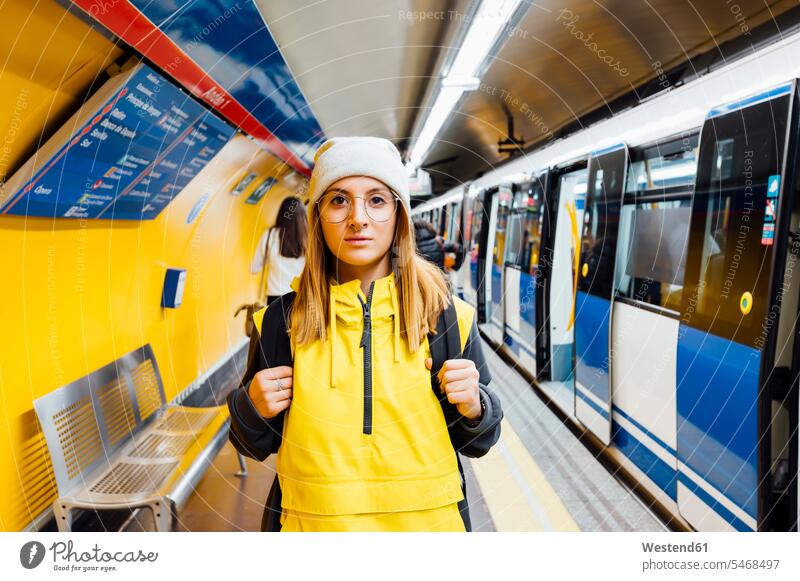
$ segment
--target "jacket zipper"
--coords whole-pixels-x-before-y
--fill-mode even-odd
[[[372,434],[372,380],[371,357],[371,315],[370,310],[374,284],[374,280],[370,284],[366,303],[362,300],[360,295],[358,295],[359,300],[362,304],[364,323],[362,336],[360,345],[363,349],[363,369],[364,375],[363,379],[364,391],[363,434]]]

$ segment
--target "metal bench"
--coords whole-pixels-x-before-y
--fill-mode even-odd
[[[208,466],[226,442],[230,421],[226,405],[206,409],[167,404],[158,367],[149,343],[90,374],[35,400],[34,406],[46,440],[57,482],[58,497],[54,503],[54,513],[60,531],[71,531],[75,509],[104,510],[150,508],[157,531],[172,531],[175,515],[183,507]]]

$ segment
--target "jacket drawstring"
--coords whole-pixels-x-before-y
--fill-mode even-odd
[[[392,277],[390,280],[390,292],[392,301],[393,315],[394,353],[394,362],[400,362],[400,320],[399,322],[400,313],[398,305],[397,295],[395,282]]]
[[[330,305],[329,310],[330,318],[331,336],[328,338],[331,343],[331,362],[330,377],[331,375],[330,388],[336,388],[336,363],[337,359],[336,352],[336,345],[338,341],[337,337],[336,324],[337,315],[336,314],[336,303],[335,294],[332,289],[329,292]]]

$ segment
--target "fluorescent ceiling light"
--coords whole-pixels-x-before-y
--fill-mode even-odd
[[[416,167],[420,165],[439,131],[464,91],[477,89],[480,81],[476,76],[499,34],[518,5],[520,0],[483,0],[471,22],[469,28],[446,76],[442,79],[439,92],[412,149],[409,162]]]
[[[465,91],[478,89],[480,85],[480,78],[470,76],[466,77],[451,75],[449,75],[441,80],[441,87],[447,87],[460,88]]]
[[[455,87],[442,87],[427,117],[422,130],[413,147],[410,161],[412,165],[417,166],[421,165],[421,162],[444,122],[463,93],[463,89]]]
[[[491,49],[498,33],[508,20],[518,4],[520,0],[484,0],[472,21],[469,29],[447,74],[462,76],[474,76],[483,63],[486,56]]]

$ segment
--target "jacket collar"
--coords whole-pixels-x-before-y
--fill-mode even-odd
[[[364,321],[364,313],[362,303],[367,303],[369,297],[361,289],[361,280],[357,278],[343,283],[329,282],[329,304],[330,326],[329,342],[331,346],[331,387],[335,387],[337,383],[336,370],[343,364],[337,354],[341,347],[337,345],[337,324],[342,324],[347,327],[356,326],[361,328]],[[399,296],[393,271],[390,275],[374,280],[370,305],[371,320],[373,325],[391,320],[393,328],[393,358],[395,362],[400,360],[401,347],[400,343]],[[290,286],[296,291],[299,287],[299,277],[295,277]]]

